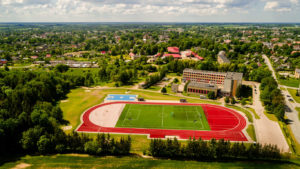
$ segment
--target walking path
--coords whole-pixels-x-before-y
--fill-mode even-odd
[[[295,137],[298,142],[299,144],[300,142],[300,122],[298,116],[298,111],[295,110],[295,107],[299,106],[298,103],[291,103],[288,99],[287,95],[290,95],[287,90],[281,90],[283,95],[285,99],[286,105],[291,110],[290,112],[286,112],[286,115],[290,121],[290,124],[289,124],[293,133]],[[268,57],[265,55],[263,55],[264,60],[265,58],[265,63],[267,64],[269,68],[272,72],[272,74],[274,78],[277,82],[278,83],[275,73],[275,72]],[[283,87],[283,85],[279,85],[279,87]],[[287,87],[285,86],[284,86],[285,88]]]

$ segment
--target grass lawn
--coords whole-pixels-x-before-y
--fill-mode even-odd
[[[255,118],[256,119],[260,119],[260,118],[256,112],[253,108],[247,107],[249,108],[245,108],[250,111],[254,114]]]
[[[298,111],[298,117],[300,121],[300,107],[298,107],[294,108]]]
[[[265,110],[264,113],[267,117],[268,119],[273,121],[278,122],[278,121],[277,117],[273,114],[267,113]]]
[[[167,168],[211,168],[216,169],[231,168],[235,169],[246,168],[257,168],[272,169],[299,168],[299,165],[292,163],[287,163],[271,161],[267,162],[259,161],[260,162],[252,161],[223,162],[208,162],[186,161],[173,160],[163,159],[150,159],[142,158],[137,156],[123,157],[98,157],[85,155],[75,154],[65,154],[61,155],[57,155],[47,156],[26,156],[22,157],[16,161],[8,162],[1,166],[0,167],[1,169],[12,168],[23,168],[20,166],[27,166],[31,169],[42,169],[65,168],[110,168],[119,169],[117,168],[127,169],[156,168],[154,169]]]
[[[248,119],[248,121],[252,123],[253,121],[253,117],[251,113],[247,110],[243,108],[233,105],[226,104],[225,106],[229,108],[231,108],[244,113]]]
[[[278,79],[279,83],[282,85],[293,87],[299,87],[299,79],[289,78],[287,79]]]
[[[255,140],[256,142],[256,137],[254,125],[252,124],[251,124],[247,126],[249,127],[246,129],[246,130],[248,134],[254,142]]]
[[[201,106],[187,106],[165,105],[145,105],[127,104],[124,109],[115,127],[121,127],[148,128],[173,129],[200,130],[210,130],[210,128],[205,115]]]
[[[293,97],[294,101],[297,101],[295,102],[300,103],[300,96],[296,96],[297,90],[296,89],[292,89],[288,88],[288,90],[291,96]]]

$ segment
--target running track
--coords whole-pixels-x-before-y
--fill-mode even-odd
[[[242,131],[246,125],[246,121],[243,116],[236,112],[228,108],[215,105],[205,104],[178,103],[161,103],[139,102],[111,102],[109,103],[104,103],[93,107],[89,109],[82,115],[81,119],[82,123],[77,129],[78,132],[94,132],[117,133],[123,133],[142,134],[149,135],[150,138],[165,138],[165,136],[176,136],[180,139],[189,139],[190,137],[194,137],[197,139],[200,137],[205,140],[209,140],[213,138],[218,139],[222,139],[234,141],[248,141],[246,137]],[[89,116],[92,111],[100,107],[112,104],[118,104],[116,103],[135,104],[142,104],[165,105],[185,105],[202,106],[211,129],[210,131],[188,130],[181,130],[159,129],[152,129],[130,128],[124,128],[102,127],[94,124],[89,120]]]

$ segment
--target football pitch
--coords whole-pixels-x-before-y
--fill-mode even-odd
[[[130,104],[126,104],[126,105],[121,114],[115,127],[126,128],[138,128],[161,129],[171,129],[192,130],[210,130],[210,128],[203,110],[201,106],[189,106],[167,105],[156,105]]]

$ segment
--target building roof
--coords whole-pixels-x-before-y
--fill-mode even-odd
[[[238,80],[242,80],[243,74],[244,73],[232,72],[217,72],[213,71],[199,70],[192,69],[186,68],[183,72],[199,73],[214,74],[222,75],[225,76],[225,79]]]
[[[215,85],[206,83],[192,82],[190,82],[188,85],[188,87],[205,88],[204,89],[216,90],[219,88]]]
[[[218,53],[218,57],[222,59],[221,60],[225,63],[230,63],[229,59],[226,57],[225,52],[226,51],[221,51]]]
[[[164,54],[165,57],[167,57],[171,56],[175,58],[181,58],[181,55],[179,54]]]
[[[225,79],[238,80],[242,80],[243,74],[244,73],[232,72],[227,72],[227,74],[225,78]]]
[[[177,47],[168,47],[167,49],[169,53],[179,53],[179,48]]]
[[[185,68],[183,72],[199,73],[216,74],[222,75],[226,76],[226,72],[217,72],[213,71],[201,70],[192,69],[186,68],[186,70]]]
[[[300,74],[300,69],[296,68],[295,71],[296,72]]]

